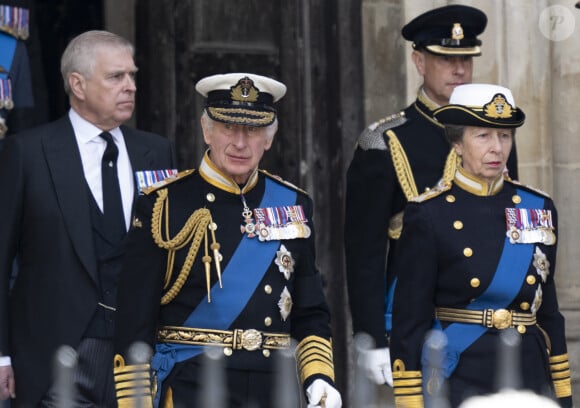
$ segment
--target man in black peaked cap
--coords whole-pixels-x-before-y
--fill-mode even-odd
[[[402,36],[412,43],[412,60],[423,80],[415,101],[404,110],[388,116],[372,124],[360,135],[347,175],[345,227],[345,244],[348,290],[354,332],[371,334],[377,348],[361,356],[363,365],[367,370],[369,377],[379,384],[391,383],[388,339],[391,323],[391,307],[396,278],[391,269],[397,241],[402,229],[403,210],[407,202],[435,184],[441,176],[450,147],[445,137],[443,126],[434,119],[433,110],[447,103],[455,86],[472,82],[473,58],[481,55],[481,41],[478,37],[486,27],[487,17],[480,9],[462,5],[449,5],[421,14],[403,27]],[[512,153],[508,166],[510,175],[517,179],[516,155]]]

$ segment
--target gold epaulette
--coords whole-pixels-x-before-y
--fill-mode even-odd
[[[126,365],[122,356],[118,354],[114,358],[114,378],[117,403],[119,408],[149,408],[153,406],[152,398],[153,390],[151,383],[151,379],[150,364]]]
[[[300,379],[302,384],[311,376],[317,374],[323,375],[334,381],[334,370],[332,344],[331,340],[327,340],[318,336],[308,336],[301,341],[296,348],[296,358],[298,365]]]
[[[370,130],[382,129],[383,133],[386,130],[399,125],[405,121],[406,121],[404,110],[396,113],[389,115],[379,120],[368,126]]]
[[[402,360],[398,359],[393,362],[392,368],[393,380],[393,386],[396,408],[423,408],[424,404],[422,388],[423,388],[421,371],[406,371],[405,366]]]
[[[188,169],[178,173],[174,176],[168,177],[160,181],[142,189],[143,194],[147,195],[153,192],[174,182],[190,175],[194,173],[196,169]]]
[[[404,111],[401,111],[385,117],[369,125],[360,135],[357,141],[357,146],[364,150],[376,149],[379,150],[386,150],[388,149],[383,136],[384,132],[395,127],[399,126],[407,121]]]
[[[517,186],[525,189],[529,191],[540,195],[546,198],[551,198],[549,194],[548,193],[544,191],[528,185],[525,185],[516,180],[513,180],[508,177],[505,181],[506,181],[513,184]]]
[[[309,194],[308,192],[289,182],[281,178],[280,176],[274,175],[265,170],[260,169],[259,172],[281,184],[288,187],[292,189],[300,192],[306,195],[310,195]]]
[[[451,189],[451,183],[447,182],[442,179],[435,186],[416,197],[413,198],[409,201],[420,203],[431,199],[438,196],[447,191]]]
[[[569,363],[568,354],[562,354],[564,355],[552,356],[549,358],[551,374],[557,399],[558,398],[570,397],[572,395],[571,388],[571,375]]]

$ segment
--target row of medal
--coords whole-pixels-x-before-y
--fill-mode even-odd
[[[29,36],[29,9],[5,5],[0,5],[0,31],[3,31],[19,39],[26,40]]]
[[[556,242],[556,237],[552,220],[551,210],[539,209],[511,208],[506,208],[506,218],[507,230],[506,234],[512,244],[519,243],[542,243],[546,245],[554,245]]]
[[[135,172],[135,177],[139,193],[141,194],[144,189],[164,180],[167,178],[175,177],[178,173],[178,169],[162,169],[158,170],[144,170]]]
[[[0,109],[5,109],[9,110],[13,109],[14,105],[12,98],[11,82],[9,78],[0,78]]]
[[[302,206],[298,205],[294,206],[289,206],[258,208],[254,209],[253,213],[255,220],[251,217],[251,212],[244,212],[245,225],[241,225],[241,231],[251,238],[257,235],[260,241],[283,240],[301,238],[308,238],[311,234],[311,230],[307,222]]]

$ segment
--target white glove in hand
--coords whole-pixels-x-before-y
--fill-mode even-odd
[[[335,388],[325,381],[321,379],[317,379],[306,389],[306,393],[308,400],[307,408],[313,408],[317,407],[326,408],[342,408],[342,401],[340,393]]]
[[[358,361],[359,366],[370,380],[377,384],[387,384],[391,387],[393,386],[393,382],[389,348],[379,348],[377,349],[365,350],[360,353]]]

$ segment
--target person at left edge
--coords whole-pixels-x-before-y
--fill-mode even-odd
[[[29,108],[34,106],[34,98],[32,88],[32,81],[26,41],[29,37],[30,31],[30,0],[0,0],[0,133],[0,149],[2,145],[2,139],[9,133],[15,133],[16,128],[9,132],[7,120],[13,110],[21,108]]]
[[[137,185],[133,173],[140,170],[173,169],[174,157],[171,143],[163,137],[124,126],[133,113],[136,87],[132,44],[123,38],[105,31],[88,31],[74,38],[65,49],[61,61],[61,71],[71,107],[68,114],[54,122],[6,138],[4,149],[0,153],[0,188],[3,193],[0,208],[3,220],[0,224],[0,350],[0,399],[12,398],[11,407],[55,406],[57,397],[52,379],[53,359],[58,348],[63,344],[75,348],[78,354],[78,364],[73,376],[76,394],[75,407],[115,407],[115,399],[111,365],[117,280],[124,248],[124,232],[128,227]],[[118,233],[114,240],[105,227],[103,210],[103,184],[101,180],[101,159],[108,143],[100,135],[104,130],[109,132],[118,151],[116,164],[122,207],[119,212]],[[14,258],[19,260],[19,270],[13,288],[8,287]]]
[[[313,201],[305,192],[258,168],[261,158],[272,145],[278,122],[274,104],[286,93],[286,86],[274,79],[249,73],[230,73],[205,77],[196,84],[196,90],[207,99],[201,122],[204,140],[209,147],[202,159],[198,170],[189,170],[148,190],[138,203],[135,225],[129,236],[129,248],[119,290],[115,367],[119,407],[148,406],[153,402],[138,400],[149,391],[149,384],[127,391],[140,378],[148,378],[149,367],[129,362],[131,344],[140,341],[156,347],[150,366],[156,376],[154,406],[192,406],[199,402],[203,387],[202,352],[207,347],[223,348],[228,407],[270,407],[279,405],[273,390],[276,378],[275,350],[291,347],[291,337],[297,341],[296,352],[299,376],[310,407],[339,408],[342,399],[335,388],[329,311],[323,291],[320,274],[315,265],[314,226],[312,222]],[[290,377],[287,384],[299,396],[298,385]]]

